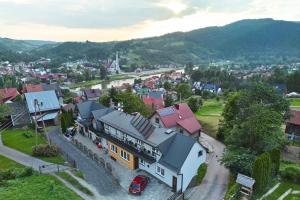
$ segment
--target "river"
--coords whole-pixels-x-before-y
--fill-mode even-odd
[[[157,73],[153,74],[144,76],[138,75],[134,78],[125,79],[121,80],[116,80],[108,82],[104,82],[100,84],[95,85],[90,88],[95,89],[110,89],[112,87],[119,87],[123,85],[125,83],[130,83],[128,84],[133,85],[134,83],[134,79],[141,78],[143,80],[144,80],[153,76],[161,76],[163,72],[159,72],[156,74]],[[176,72],[184,72],[184,69],[178,69],[180,70],[176,70]]]

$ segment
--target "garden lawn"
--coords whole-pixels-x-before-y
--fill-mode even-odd
[[[288,190],[290,189],[300,191],[300,185],[298,184],[290,183],[286,182],[282,182],[278,188],[275,191],[265,198],[263,199],[266,200],[275,200],[277,199]],[[283,200],[290,200],[295,199],[293,200],[300,199],[300,194],[294,195],[290,194]],[[295,198],[292,198],[293,197]]]
[[[289,98],[291,106],[300,106],[300,98]]]
[[[3,170],[7,170],[11,168],[21,168],[19,169],[25,168],[24,166],[12,160],[1,155],[0,156],[0,171]]]
[[[58,180],[54,177],[49,175],[34,175],[32,176],[18,179],[7,181],[7,185],[0,188],[0,199],[7,200],[64,200],[83,200],[72,191],[65,186]]]
[[[215,138],[218,130],[219,125],[219,121],[222,119],[221,115],[224,108],[224,101],[222,100],[217,101],[216,99],[212,99],[204,101],[203,105],[195,114],[197,118],[200,122],[202,127],[202,131],[207,134]]]
[[[15,149],[24,153],[32,156],[32,147],[35,146],[35,134],[33,130],[32,130],[11,129],[10,129],[3,132],[2,135],[3,144],[11,148]],[[58,164],[62,164],[64,163],[64,159],[60,156],[55,156],[57,157],[37,157],[45,161]],[[47,144],[47,142],[45,138],[40,134],[38,134],[38,144]],[[25,132],[31,133],[33,137],[28,138],[23,135]]]
[[[224,107],[224,103],[223,100],[216,101],[218,100],[214,99],[210,99],[205,101],[204,101],[203,105],[195,114],[198,116],[205,116],[209,115],[210,116],[215,115],[220,116],[222,112]]]

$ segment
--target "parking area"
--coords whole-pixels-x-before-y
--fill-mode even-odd
[[[145,175],[149,177],[150,181],[142,195],[140,196],[129,195],[129,199],[136,199],[151,200],[155,199],[159,200],[160,199],[164,200],[169,198],[173,193],[171,190],[171,188],[166,185],[146,172],[139,169],[135,170],[131,170],[127,168],[118,162],[111,159],[105,150],[98,148],[90,139],[79,134],[76,134],[75,139],[80,142],[94,153],[104,160],[106,164],[108,163],[111,167],[111,172],[110,172],[120,185],[124,191],[128,191],[128,187],[135,176],[140,175]]]

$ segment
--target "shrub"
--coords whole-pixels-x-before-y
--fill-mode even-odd
[[[280,165],[280,152],[281,154],[280,150],[277,149],[273,149],[270,153],[272,164],[272,173],[274,176],[278,174]]]
[[[47,145],[38,145],[33,147],[32,150],[33,156],[37,156],[52,157],[57,156],[59,152],[58,149],[59,148],[55,145],[51,145],[45,144]]]
[[[207,165],[208,164],[204,163],[203,164],[202,163],[198,169],[197,174],[197,184],[201,184],[202,181],[206,173],[207,169]]]
[[[280,171],[280,174],[282,178],[288,181],[294,182],[296,183],[300,183],[300,167],[292,165],[290,166],[288,166]]]
[[[15,170],[13,169],[7,169],[9,170],[1,171],[0,172],[0,180],[8,180],[15,179],[17,176],[17,174]]]
[[[227,192],[225,196],[224,200],[232,200],[239,199],[239,193],[238,193],[240,189],[240,186],[236,183],[232,185]]]
[[[31,132],[24,132],[23,135],[25,138],[32,138],[33,136]]]
[[[34,169],[30,167],[26,167],[20,174],[19,173],[17,177],[27,177],[33,175],[34,170],[32,170]]]

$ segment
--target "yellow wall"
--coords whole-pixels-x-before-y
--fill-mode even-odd
[[[134,156],[130,153],[117,145],[109,141],[108,142],[109,146],[108,147],[109,151],[108,151],[110,156],[111,156],[124,165],[128,168],[132,170],[136,169],[135,168],[134,163]],[[129,155],[129,161],[126,160],[122,158],[120,154],[121,150],[123,150],[123,151],[128,153]],[[116,153],[112,151],[111,150],[111,144],[112,144],[117,147],[117,153]]]

